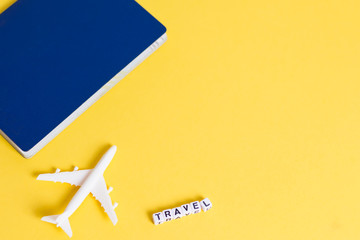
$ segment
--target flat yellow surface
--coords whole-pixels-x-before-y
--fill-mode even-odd
[[[49,223],[39,221],[42,216],[61,213],[77,189],[67,184],[35,181],[37,174],[54,171],[55,167],[70,171],[75,164],[81,169],[92,168],[111,144],[118,145],[118,152],[105,173],[107,183],[115,188],[110,197],[120,204],[116,210],[119,220],[115,228],[94,198],[89,196],[70,219],[75,239],[171,239],[316,240],[359,240],[360,234],[360,0],[337,0],[265,1],[244,0],[230,1],[180,0],[138,0],[141,4],[168,28],[168,42],[102,98],[32,159],[24,160],[4,139],[0,138],[0,181],[1,185],[0,210],[0,239],[67,239],[66,234]],[[208,212],[190,216],[158,226],[153,225],[150,219],[151,213],[208,196],[213,203],[213,209]],[[2,9],[12,0],[0,0]]]

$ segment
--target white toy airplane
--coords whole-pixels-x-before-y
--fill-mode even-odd
[[[112,146],[102,157],[94,169],[86,170],[79,170],[76,166],[72,172],[61,172],[58,168],[55,173],[49,174],[40,174],[37,178],[37,180],[41,180],[68,183],[72,185],[81,186],[68,205],[64,212],[60,215],[55,215],[43,217],[41,220],[55,224],[63,229],[71,238],[72,232],[68,219],[82,203],[89,193],[92,193],[95,198],[100,202],[102,207],[103,207],[114,225],[117,223],[117,217],[114,210],[118,204],[116,202],[113,207],[109,194],[112,190],[112,187],[107,188],[103,175],[104,171],[110,163],[116,152],[116,146]]]

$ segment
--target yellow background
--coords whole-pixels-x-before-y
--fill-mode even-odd
[[[110,197],[120,204],[116,210],[120,222],[114,227],[98,203],[89,196],[70,219],[75,239],[189,239],[300,240],[317,239],[358,240],[360,236],[360,104],[360,2],[347,0],[256,1],[250,0],[227,1],[183,0],[138,0],[142,5],[168,28],[168,41],[156,52],[94,105],[32,159],[27,160],[21,157],[4,139],[0,138],[0,192],[0,239],[67,239],[67,235],[50,224],[40,221],[41,216],[61,213],[76,190],[68,184],[35,181],[36,174],[54,171],[55,167],[70,171],[74,165],[84,168],[92,168],[111,144],[118,145],[118,152],[104,175],[107,183],[115,188]],[[208,196],[213,203],[213,210],[154,227],[150,219],[151,213]],[[1,7],[5,8],[12,0],[1,0]]]

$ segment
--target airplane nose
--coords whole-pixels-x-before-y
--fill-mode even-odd
[[[117,146],[115,145],[114,145],[107,151],[106,155],[110,155],[111,156],[110,160],[111,162],[111,160],[114,156],[117,150]]]
[[[116,152],[117,150],[117,146],[115,145],[113,145],[109,150]]]

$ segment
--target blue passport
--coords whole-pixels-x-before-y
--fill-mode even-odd
[[[159,47],[166,39],[166,28],[136,2],[132,0],[109,0],[105,1],[91,0],[19,0],[0,15],[0,134],[17,150],[26,158],[33,156],[128,73]]]

